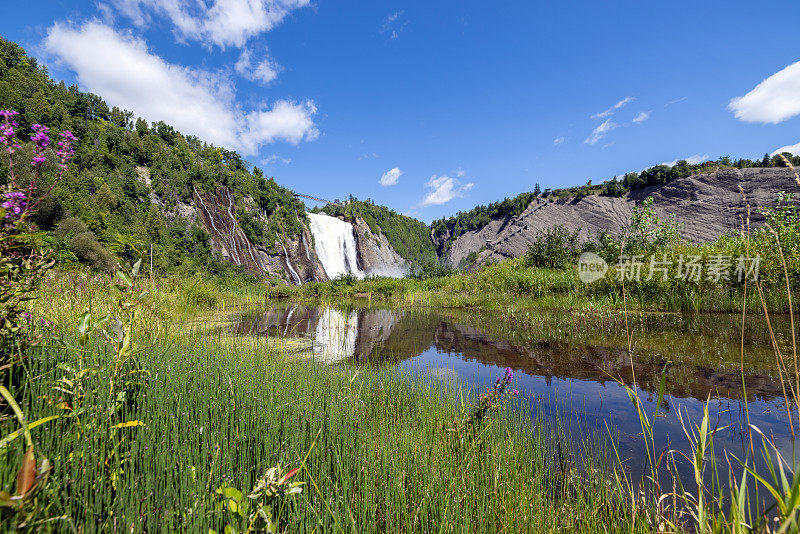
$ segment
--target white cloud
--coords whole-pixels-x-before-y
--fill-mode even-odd
[[[788,152],[794,155],[800,155],[800,142],[795,144],[783,146],[777,149],[770,154],[772,156],[786,152]]]
[[[394,40],[398,38],[400,34],[404,30],[408,23],[408,22],[402,19],[403,11],[398,11],[388,16],[381,27],[381,33],[388,34],[390,39]]]
[[[562,137],[555,138],[553,141],[554,146],[558,146],[564,143],[565,141],[565,137],[561,136]]]
[[[279,163],[283,165],[287,165],[291,163],[291,158],[285,158],[280,156],[276,154],[271,154],[265,158],[261,161],[262,165],[267,166],[277,163]]]
[[[245,155],[256,153],[261,145],[281,140],[294,144],[317,138],[318,131],[313,121],[316,109],[312,101],[300,102],[280,100],[251,111],[243,111],[235,102],[233,89],[224,78],[207,72],[169,63],[150,52],[144,41],[129,34],[120,33],[96,20],[79,27],[57,24],[51,27],[45,40],[46,50],[77,73],[80,84],[88,90],[102,96],[109,104],[131,110],[151,122],[162,120],[184,133],[193,135],[219,146],[239,150]]]
[[[684,96],[670,101],[664,104],[665,109],[666,108],[670,106],[687,100],[689,96]]]
[[[736,118],[746,122],[779,123],[800,113],[800,60],[767,78],[745,95],[731,99],[728,107],[734,114]]]
[[[380,185],[385,186],[389,186],[397,184],[399,178],[403,173],[399,168],[395,167],[390,170],[385,172],[381,177],[379,181]]]
[[[699,155],[701,154],[697,154],[684,158],[680,158],[686,160],[690,164],[697,164],[709,160],[709,155],[707,154]],[[660,165],[665,165],[671,167],[675,165],[681,160],[677,159],[668,162],[664,162]]]
[[[249,49],[243,49],[235,65],[235,71],[245,78],[251,81],[259,82],[265,85],[271,82],[277,77],[281,67],[278,65],[266,54],[261,61],[254,64]]]
[[[605,137],[609,132],[617,127],[617,124],[615,123],[609,118],[592,130],[592,134],[584,140],[584,143],[587,144],[593,145]]]
[[[425,187],[431,189],[421,202],[421,206],[439,205],[444,204],[457,197],[462,197],[468,191],[474,187],[473,183],[462,184],[454,178],[446,176],[439,176],[433,175],[425,185]]]
[[[614,112],[634,100],[634,97],[628,96],[617,102],[613,106],[602,112],[595,114],[590,117],[593,119],[597,119],[610,117]]]
[[[635,123],[640,123],[645,121],[649,119],[651,112],[649,111],[641,111],[631,120]]]
[[[287,15],[294,10],[308,5],[311,0],[214,0],[207,2],[192,0],[111,0],[113,5],[122,15],[126,16],[139,26],[146,26],[151,21],[151,12],[168,17],[174,25],[176,34],[181,38],[192,39],[224,47],[228,45],[242,47],[250,38],[272,29],[282,22]]]

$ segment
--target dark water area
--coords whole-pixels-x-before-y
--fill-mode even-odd
[[[621,381],[637,387],[648,414],[654,413],[662,372],[665,368],[666,386],[660,416],[654,426],[657,455],[664,449],[690,450],[676,411],[680,411],[688,423],[699,424],[707,398],[712,426],[719,429],[714,437],[716,454],[724,479],[725,452],[744,458],[749,445],[744,396],[742,392],[742,360],[751,423],[774,438],[785,458],[791,458],[793,443],[775,357],[763,318],[746,318],[743,339],[741,315],[635,315],[626,317],[610,313],[583,314],[545,313],[510,321],[492,313],[439,311],[428,309],[333,308],[290,305],[264,310],[250,310],[235,321],[231,328],[236,335],[266,336],[302,341],[298,350],[323,363],[395,368],[439,380],[452,381],[476,391],[492,385],[505,367],[512,367],[521,397],[535,401],[537,410],[560,414],[577,442],[592,434],[607,437],[611,428],[617,441],[621,458],[632,476],[639,477],[646,466],[646,453],[639,417]],[[790,350],[788,320],[773,317],[773,325],[781,350]],[[691,478],[688,464],[679,470]]]

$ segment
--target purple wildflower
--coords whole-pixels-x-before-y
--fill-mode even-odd
[[[15,129],[19,124],[11,118],[19,114],[18,112],[11,110],[0,110],[0,117],[2,117],[2,123],[0,123],[0,142],[5,146],[8,153],[13,154],[15,150],[21,148],[19,144],[14,139]]]
[[[62,172],[66,169],[67,163],[74,154],[73,144],[76,140],[73,134],[68,129],[60,134],[61,140],[57,144],[59,148],[56,155],[60,156],[60,160],[59,165],[62,171]]]
[[[513,381],[514,374],[512,369],[510,367],[506,367],[505,370],[505,378],[504,376],[505,381],[509,383]]]
[[[512,394],[515,396],[519,395],[519,391],[516,389],[512,389]]]
[[[35,144],[36,154],[31,163],[33,166],[40,166],[45,160],[45,149],[50,145],[50,139],[48,135],[50,130],[49,127],[37,124],[33,124],[32,128],[35,134],[30,137]]]
[[[6,199],[7,200],[0,205],[7,210],[5,217],[9,219],[18,217],[24,212],[26,204],[25,200],[26,196],[24,192],[12,192],[3,194]]]

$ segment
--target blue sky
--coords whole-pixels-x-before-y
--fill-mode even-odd
[[[800,3],[794,2],[473,1],[189,0],[74,1],[12,2],[0,21],[0,34],[22,45],[47,65],[52,77],[74,83],[150,120],[164,120],[180,130],[244,153],[245,158],[291,189],[325,198],[364,197],[427,221],[532,189],[537,182],[544,187],[573,186],[680,158],[755,157],[800,142],[800,43],[789,21],[800,19]]]

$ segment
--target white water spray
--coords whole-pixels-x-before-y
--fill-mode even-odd
[[[334,279],[348,273],[360,278],[365,276],[363,271],[358,267],[356,245],[352,224],[324,214],[314,213],[308,213],[310,224],[310,229],[314,237],[316,253],[328,277]]]

